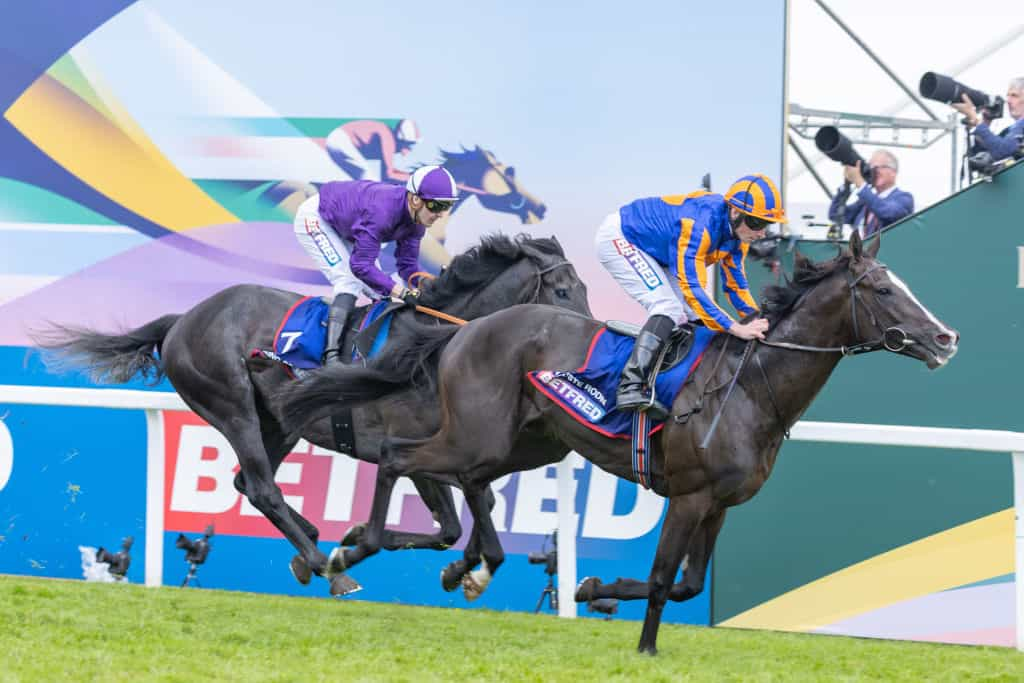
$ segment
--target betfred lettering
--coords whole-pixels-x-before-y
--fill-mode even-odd
[[[604,400],[603,394],[595,388],[581,381],[570,373],[557,373],[546,371],[537,374],[537,378],[546,385],[558,396],[574,408],[581,416],[594,423],[600,421],[606,414],[606,409],[588,397],[587,393],[592,395],[603,404]]]
[[[652,268],[648,262],[644,254],[633,245],[624,239],[615,239],[613,242],[617,250],[640,277],[648,288],[653,290],[662,284],[661,278]]]
[[[340,262],[340,256],[328,238],[321,230],[318,221],[307,219],[305,224],[307,232],[320,250],[329,266],[333,266]]]

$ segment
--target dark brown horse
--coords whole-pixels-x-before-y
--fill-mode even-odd
[[[165,374],[187,405],[226,437],[237,455],[241,467],[234,484],[285,536],[299,552],[290,565],[295,577],[308,584],[312,573],[323,574],[328,558],[316,547],[320,531],[286,503],[273,475],[300,437],[329,449],[337,449],[331,419],[323,418],[298,434],[283,431],[273,396],[291,381],[281,366],[244,361],[253,347],[269,348],[283,314],[299,299],[299,294],[246,284],[222,291],[182,314],[165,316],[124,334],[106,334],[88,330],[59,328],[56,337],[40,345],[61,352],[66,362],[88,368],[97,380],[121,384],[137,374],[159,378]],[[523,302],[547,303],[589,315],[585,285],[579,280],[556,239],[493,235],[453,260],[437,279],[424,282],[420,303],[468,320]],[[348,455],[376,463],[385,434],[413,437],[430,435],[439,425],[434,392],[406,391],[382,404],[353,410],[356,450]],[[417,534],[387,531],[382,542],[389,549],[420,547],[443,549],[456,542],[462,532],[449,488],[432,479],[413,476],[418,491],[441,525],[438,534]],[[438,321],[408,309],[396,311],[385,350],[392,344],[400,348],[412,344],[422,321]],[[331,585],[336,593],[345,589]]]
[[[768,479],[787,430],[799,419],[844,354],[886,349],[924,361],[931,369],[945,364],[957,350],[958,334],[925,309],[897,276],[875,259],[878,241],[865,250],[855,234],[847,252],[830,261],[816,264],[798,257],[792,285],[769,288],[763,313],[773,322],[768,345],[742,342],[724,334],[713,341],[689,388],[675,399],[670,420],[656,438],[652,469],[653,491],[670,499],[651,573],[647,581],[621,580],[605,585],[594,579],[581,585],[577,600],[605,597],[649,600],[638,649],[653,654],[665,600],[685,601],[702,591],[706,568],[728,507],[748,501]],[[552,403],[525,378],[529,370],[577,368],[601,322],[547,306],[517,306],[473,322],[459,330],[443,350],[438,367],[442,428],[428,440],[389,439],[380,462],[371,518],[361,545],[332,555],[330,571],[343,571],[376,550],[395,478],[415,473],[452,474],[461,482],[478,529],[483,568],[465,577],[481,591],[505,557],[485,506],[488,483],[505,474],[556,461],[573,449],[612,474],[635,481],[629,442],[606,438],[583,426]],[[327,369],[315,379],[293,388],[287,420],[318,411],[329,394],[373,399],[409,381],[410,356],[420,361],[444,342],[439,338],[403,358],[392,358],[362,370]],[[681,583],[674,582],[685,557],[689,560]]]

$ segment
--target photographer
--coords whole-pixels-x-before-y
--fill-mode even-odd
[[[971,153],[986,151],[991,154],[991,162],[996,162],[1013,156],[1021,147],[1022,138],[1024,138],[1024,77],[1014,79],[1010,82],[1006,96],[1007,109],[1014,122],[997,135],[990,130],[991,120],[989,109],[982,109],[980,118],[978,109],[965,92],[961,96],[961,101],[951,103],[952,107],[964,115],[966,124],[972,128],[976,144]]]
[[[859,165],[844,165],[844,185],[835,195],[829,209],[829,219],[834,222],[839,223],[840,208],[845,205],[842,222],[854,226],[865,238],[914,212],[914,200],[912,195],[896,187],[896,180],[898,172],[898,160],[891,152],[880,149],[872,154],[868,163],[872,180],[868,185]]]

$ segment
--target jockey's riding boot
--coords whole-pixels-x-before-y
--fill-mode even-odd
[[[661,315],[653,315],[645,324],[638,335],[632,353],[623,370],[617,393],[616,406],[621,409],[646,411],[651,419],[662,420],[668,416],[667,408],[654,398],[653,387],[657,363],[661,348],[670,335],[674,327],[674,323],[669,317]]]
[[[355,295],[344,293],[336,294],[330,307],[326,343],[326,348],[324,354],[324,363],[342,360],[342,350],[348,317],[354,308],[356,299]]]

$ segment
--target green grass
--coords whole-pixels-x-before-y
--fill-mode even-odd
[[[148,589],[144,587],[0,576],[0,681],[90,681],[94,680],[223,681],[479,680],[586,681],[633,679],[647,681],[937,680],[958,681],[1024,681],[1024,655],[1005,648],[955,646],[662,625],[658,657],[635,654],[640,627],[638,622],[561,619],[517,613],[448,609],[173,588]]]

